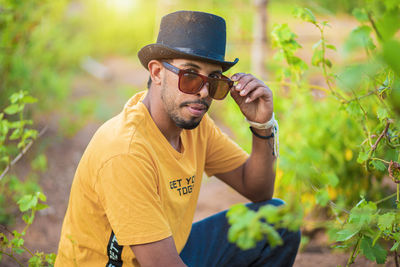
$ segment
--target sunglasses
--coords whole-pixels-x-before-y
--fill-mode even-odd
[[[166,62],[162,62],[165,68],[173,72],[179,76],[178,87],[181,92],[188,94],[195,94],[199,92],[206,82],[208,85],[208,93],[211,98],[218,100],[224,99],[229,91],[233,86],[234,82],[227,77],[222,75],[222,78],[216,78],[208,77],[192,71],[188,70],[183,70],[176,67]]]

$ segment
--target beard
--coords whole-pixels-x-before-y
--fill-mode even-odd
[[[184,129],[189,130],[195,129],[199,124],[201,120],[201,118],[196,121],[195,118],[194,118],[190,120],[183,120],[183,119],[179,117],[174,114],[169,114],[171,119],[173,120],[176,125],[177,126]]]
[[[201,104],[205,106],[208,111],[210,104],[205,101],[200,99],[195,101],[187,101],[182,103],[178,105],[173,101],[175,97],[171,96],[168,96],[166,88],[165,83],[161,91],[161,99],[163,102],[167,113],[170,119],[174,122],[176,126],[183,129],[190,130],[194,129],[200,124],[202,117],[192,117],[186,120],[181,116],[179,115],[179,111],[186,106],[190,104]]]

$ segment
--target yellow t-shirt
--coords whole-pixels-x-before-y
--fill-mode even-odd
[[[178,253],[182,250],[190,232],[204,170],[209,175],[231,171],[244,163],[248,156],[244,151],[217,128],[209,117],[205,115],[197,128],[190,130],[183,130],[181,134],[182,152],[176,151],[159,130],[150,115],[145,105],[141,101],[147,92],[141,92],[132,97],[127,103],[121,113],[108,121],[98,129],[89,144],[78,166],[73,182],[67,211],[64,219],[56,262],[55,266],[82,266],[86,267],[111,266],[129,266],[139,266],[129,245],[141,244],[158,241],[173,235]]]

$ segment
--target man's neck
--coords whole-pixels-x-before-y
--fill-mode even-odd
[[[157,127],[158,127],[160,131],[165,137],[172,147],[179,152],[181,151],[181,145],[180,136],[182,129],[176,126],[176,125],[170,118],[162,107],[161,99],[153,97],[151,97],[151,91],[149,91],[145,97],[142,102],[146,107],[148,109],[149,113]],[[158,99],[160,103],[156,103]]]

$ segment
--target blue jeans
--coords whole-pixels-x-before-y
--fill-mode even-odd
[[[226,218],[226,211],[223,211],[193,224],[192,229],[187,242],[180,255],[185,264],[190,267],[210,267],[214,266],[219,267],[227,266],[231,267],[260,266],[283,267],[292,266],[296,256],[300,241],[300,232],[291,232],[285,229],[277,230],[285,244],[271,248],[266,240],[259,241],[254,249],[242,250],[235,245],[227,240],[227,234],[230,226]],[[273,205],[278,206],[285,203],[279,199],[273,199],[268,201],[257,203],[250,203],[246,205],[249,209],[256,210],[263,205]]]

